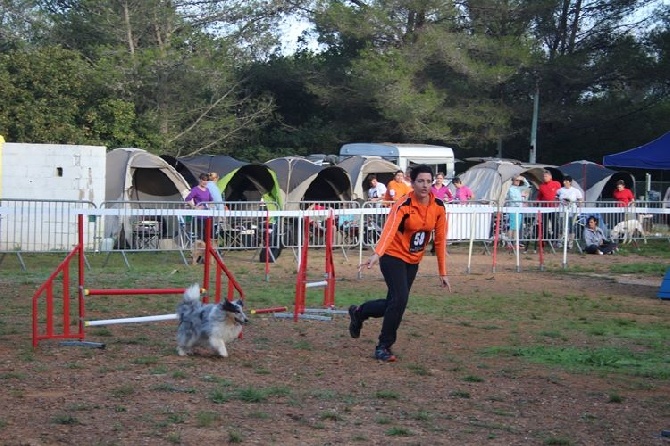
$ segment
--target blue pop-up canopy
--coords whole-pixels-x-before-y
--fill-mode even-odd
[[[622,167],[655,170],[670,170],[670,131],[659,138],[639,147],[603,157],[603,166]]]

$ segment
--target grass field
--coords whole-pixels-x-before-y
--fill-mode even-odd
[[[616,256],[573,256],[566,271],[558,255],[548,256],[544,273],[537,270],[534,257],[528,256],[524,273],[516,273],[510,256],[501,255],[495,275],[490,271],[490,257],[478,255],[472,273],[465,274],[466,255],[461,247],[452,247],[449,262],[454,293],[447,295],[437,285],[434,257],[424,259],[395,348],[400,360],[395,364],[377,364],[371,357],[380,325],[378,320],[366,322],[361,339],[349,339],[346,317],[338,316],[329,322],[279,320],[269,316],[253,316],[242,338],[229,347],[230,358],[222,359],[206,354],[181,359],[174,352],[175,322],[91,327],[86,332],[88,340],[105,343],[105,350],[61,346],[48,340],[33,351],[30,340],[30,297],[64,256],[56,254],[26,256],[27,272],[9,255],[0,268],[3,304],[0,310],[0,379],[7,396],[0,403],[0,429],[4,444],[210,444],[214,442],[250,444],[535,444],[558,445],[599,444],[669,444],[660,432],[670,427],[670,302],[655,298],[658,287],[617,282],[611,277],[626,277],[659,283],[670,264],[667,241],[627,250]],[[119,256],[90,255],[85,284],[90,288],[183,287],[202,279],[202,266],[184,266],[177,255],[145,253],[130,256],[130,270]],[[295,291],[295,262],[288,251],[272,267],[267,281],[263,265],[252,261],[250,252],[227,254],[224,259],[244,288],[248,309],[292,304]],[[174,312],[180,296],[144,295],[89,297],[86,304],[87,320]],[[357,259],[336,254],[338,308],[384,295],[385,285],[377,270],[358,278]],[[310,274],[317,278],[322,271],[323,251],[315,251],[310,260]],[[318,307],[322,297],[320,290],[309,290],[309,306]]]

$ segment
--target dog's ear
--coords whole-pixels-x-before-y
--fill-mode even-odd
[[[234,303],[227,300],[222,301],[222,307],[224,311],[235,313],[239,313],[240,311],[240,307]]]

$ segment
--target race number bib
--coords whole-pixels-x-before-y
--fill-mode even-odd
[[[410,240],[409,252],[412,253],[423,251],[426,244],[428,240],[429,234],[425,231],[420,231],[413,234]]]

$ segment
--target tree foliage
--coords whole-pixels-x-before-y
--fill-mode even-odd
[[[603,154],[641,144],[665,132],[669,112],[670,6],[657,0],[249,0],[0,0],[0,100],[0,131],[9,141],[84,143],[141,147],[162,154],[182,155],[227,153],[242,159],[259,159],[281,154],[334,153],[344,141],[384,141],[440,143],[490,156],[501,146],[504,156],[526,158],[534,96],[539,92],[540,103],[538,160],[556,164],[582,157],[599,161]],[[281,26],[291,28],[287,17],[307,19],[312,34],[301,36],[302,47],[295,53],[283,54],[279,40]],[[310,40],[319,44],[318,52],[309,47]]]
[[[91,72],[90,66],[76,53],[55,47],[46,47],[38,50],[24,51],[13,51],[0,55],[0,76],[3,86],[0,95],[0,128],[9,135],[18,140],[32,139],[45,142],[74,142],[79,143],[95,140],[86,117],[92,105],[88,100],[86,91],[90,86],[88,79]]]

